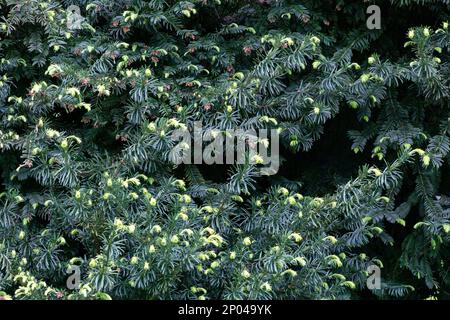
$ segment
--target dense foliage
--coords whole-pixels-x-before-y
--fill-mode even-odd
[[[449,161],[450,142],[450,32],[448,25],[449,1],[251,0],[50,0],[1,0],[0,35],[0,299],[272,299],[449,298],[450,286],[450,197]],[[178,128],[192,128],[195,121],[215,130],[260,128],[275,129],[280,133],[282,164],[277,175],[259,176],[258,165],[249,160],[240,165],[174,165],[168,158],[174,143],[169,134]],[[368,30],[366,8],[372,3],[381,6],[382,30]],[[365,286],[370,265],[381,267],[381,288],[370,290]],[[78,5],[84,18],[79,29],[68,28],[69,5]],[[75,266],[80,270],[81,284],[73,290],[65,284]]]

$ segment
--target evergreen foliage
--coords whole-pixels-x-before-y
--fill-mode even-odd
[[[348,0],[190,0],[1,0],[0,17],[0,299],[271,299],[448,298],[450,293],[450,187],[449,172],[450,132],[450,30],[447,22],[450,6],[447,0],[352,1]],[[279,174],[260,177],[257,164],[227,165],[175,165],[170,161],[171,133],[178,128],[191,128],[197,120],[210,129],[276,129],[280,134],[282,163]],[[373,3],[382,9],[382,30],[368,30],[366,8]],[[368,267],[381,267],[381,289],[367,290]],[[68,28],[70,5],[78,5],[84,18],[79,29]],[[81,286],[72,290],[65,285],[73,265],[81,268]]]

